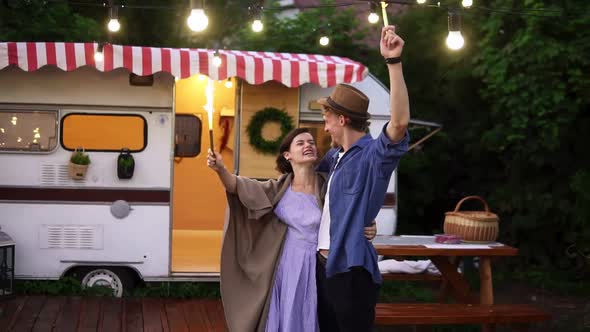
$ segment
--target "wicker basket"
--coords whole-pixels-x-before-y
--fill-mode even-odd
[[[485,200],[478,196],[468,196],[459,201],[454,211],[445,213],[444,228],[445,234],[449,234],[461,236],[464,242],[480,242],[478,243],[492,242],[497,239],[499,226],[499,219],[497,215],[489,211],[489,206]],[[472,199],[480,200],[483,203],[485,211],[459,211],[462,203]]]

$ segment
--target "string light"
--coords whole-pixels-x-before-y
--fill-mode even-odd
[[[377,12],[377,7],[375,3],[373,2],[369,2],[370,8],[370,13],[367,18],[370,24],[375,24],[379,22],[379,15],[375,12]]]
[[[212,64],[217,67],[221,66],[222,62],[222,60],[220,56],[219,57],[219,52],[216,50],[214,53],[212,61]]]
[[[231,88],[233,87],[233,83],[231,79],[232,78],[227,78],[227,79],[224,84],[226,88],[230,89]]]
[[[378,14],[377,14],[373,12],[368,15],[368,19],[369,23],[374,24],[375,24],[379,22],[379,18]]]
[[[252,7],[248,7],[249,11],[253,14],[251,16],[255,18],[252,23],[251,28],[253,31],[257,33],[262,31],[264,27],[264,25],[262,21],[262,15],[263,7],[261,6],[256,6]]]
[[[98,45],[97,49],[94,54],[94,59],[96,63],[102,63],[104,60],[104,56],[103,52],[104,44],[102,43],[98,43]]]
[[[425,6],[432,7],[447,8],[451,7],[452,13],[449,13],[449,34],[446,39],[446,43],[449,48],[455,50],[461,49],[464,45],[465,41],[460,31],[461,19],[454,6],[444,4],[439,1],[435,4]],[[490,8],[477,6],[477,9],[489,12],[494,12],[511,15],[555,18],[559,18],[567,14],[563,8],[553,9],[540,8],[526,9],[516,11],[510,8]],[[107,25],[109,32],[116,32],[120,30],[121,26],[117,16],[118,8],[131,8],[161,10],[177,10],[182,7],[179,5],[172,6],[168,5],[129,5],[113,6],[113,0],[108,0],[109,16],[109,21]],[[209,21],[204,9],[204,0],[200,0],[201,5],[197,6],[193,5],[196,0],[189,0],[191,11],[187,19],[187,24],[192,31],[198,32],[203,31],[207,28]],[[258,5],[255,7],[249,7],[249,9],[256,8],[257,12],[256,18],[252,23],[252,31],[259,32],[265,28],[262,19],[262,10],[284,10],[284,7],[275,7],[265,8]],[[359,5],[364,3],[359,1],[351,3],[338,3],[314,5],[296,6],[300,9],[345,7]],[[371,7],[371,11],[367,18],[370,23],[374,24],[378,22],[380,18],[374,9],[378,1],[372,0],[369,3]],[[94,3],[71,0],[66,3],[73,6],[105,7],[105,3]],[[380,1],[384,4],[412,5],[412,0],[389,0],[387,1]],[[104,57],[102,53],[102,45],[99,45],[99,51],[95,52],[95,61],[99,62],[103,61]],[[327,35],[323,35],[319,41],[322,46],[326,46],[330,43],[330,39]],[[462,0],[461,3],[464,8],[469,8],[473,7],[473,0]],[[428,0],[415,0],[417,4],[422,5],[426,4]],[[44,0],[48,3],[64,1],[62,0]],[[575,17],[588,17],[586,13]],[[222,61],[214,58],[215,63]],[[571,13],[567,16],[572,17]]]
[[[331,24],[330,23],[326,23],[323,27],[319,29],[319,34],[320,36],[319,41],[318,39],[320,45],[324,47],[328,46],[330,44],[330,40],[329,35],[331,31],[331,27],[330,29]]]
[[[199,7],[195,7],[192,0],[191,1],[191,12],[187,20],[187,25],[192,31],[199,32],[203,31],[207,28],[208,24],[208,18],[203,8],[203,4]]]
[[[263,24],[261,20],[259,19],[255,19],[253,22],[251,27],[254,32],[261,32],[263,29]]]
[[[107,25],[109,31],[113,32],[117,32],[119,31],[121,26],[118,20],[118,7],[114,6],[111,4],[109,8],[109,21]]]
[[[458,13],[454,11],[450,11],[448,18],[448,25],[449,33],[446,39],[446,43],[448,48],[452,50],[457,50],[461,49],[464,45],[464,39],[460,32],[461,26],[461,17]]]

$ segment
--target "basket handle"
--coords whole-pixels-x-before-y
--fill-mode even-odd
[[[478,196],[467,196],[459,201],[456,206],[454,212],[458,212],[463,202],[468,201],[466,200],[474,199],[478,200],[483,203],[485,212],[490,212],[489,209],[489,207],[487,203],[482,197]]]

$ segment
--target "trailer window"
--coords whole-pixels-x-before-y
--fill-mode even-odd
[[[139,152],[146,148],[147,140],[147,124],[145,119],[141,115],[123,114],[100,114],[78,113],[70,113],[62,118],[61,124],[62,128],[61,143],[64,149],[69,150],[73,150],[80,147],[87,151],[119,151],[124,148],[128,149],[132,152]]]
[[[187,114],[177,114],[175,118],[175,144],[174,157],[194,157],[200,154],[201,147],[201,132],[202,124],[200,118]]]
[[[57,111],[2,110],[0,111],[0,151],[15,152],[49,152],[55,149],[57,142],[57,135],[58,127],[57,123],[58,115]]]

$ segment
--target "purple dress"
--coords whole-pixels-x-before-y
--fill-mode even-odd
[[[275,276],[266,328],[266,332],[296,332],[303,331],[310,332],[319,331],[317,312],[317,295],[315,271],[318,232],[321,218],[321,211],[314,195],[292,191],[290,186],[277,205],[274,212],[288,227],[282,252]]]

